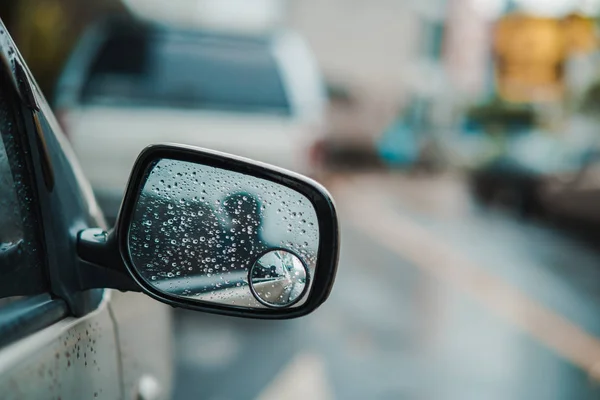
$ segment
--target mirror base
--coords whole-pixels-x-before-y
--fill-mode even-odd
[[[109,288],[124,291],[133,291],[140,292],[141,288],[131,277],[120,255],[116,239],[113,231],[107,232],[99,228],[92,228],[78,232],[77,251],[80,261],[78,271],[79,278],[78,287],[81,290],[85,290],[97,288]]]

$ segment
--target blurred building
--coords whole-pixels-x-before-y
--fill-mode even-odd
[[[419,28],[419,24],[414,17],[414,13],[406,2],[387,0],[359,1],[333,0],[329,1],[311,0],[294,0],[290,2],[287,17],[288,25],[302,33],[310,43],[326,75],[349,84],[381,93],[397,93],[402,91],[404,87],[407,67],[419,45],[417,36]]]
[[[491,45],[494,10],[484,9],[477,5],[477,1],[469,0],[449,0],[446,23],[447,28],[444,43],[444,64],[453,88],[468,97],[475,99],[484,95],[492,90],[492,74]]]
[[[290,0],[287,12],[287,25],[300,32],[307,40],[315,53],[327,80],[338,86],[343,86],[352,94],[355,105],[351,108],[346,107],[345,118],[347,127],[353,127],[351,135],[362,135],[372,142],[381,133],[411,96],[409,92],[425,90],[420,87],[414,87],[413,83],[424,82],[432,78],[428,74],[414,75],[423,71],[421,63],[424,35],[423,14],[428,12],[415,6],[413,2],[389,0],[356,1],[338,0],[325,1],[317,0]],[[434,0],[429,3],[439,3]]]
[[[350,87],[364,103],[360,112],[353,111],[352,116],[361,115],[361,120],[354,123],[364,125],[363,132],[373,138],[378,136],[398,113],[411,102],[426,103],[430,109],[426,113],[443,125],[451,123],[455,106],[483,95],[491,89],[490,30],[491,24],[490,17],[477,8],[474,0],[425,0],[414,2],[387,0],[358,1],[334,0],[324,2],[319,0],[290,0],[288,10],[288,24],[303,34],[308,39],[328,79]]]
[[[287,3],[287,0],[171,0],[167,2],[163,0],[123,0],[124,4],[139,17],[163,23],[191,28],[197,28],[243,32],[250,34],[280,28]]]

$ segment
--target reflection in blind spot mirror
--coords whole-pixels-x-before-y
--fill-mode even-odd
[[[306,291],[309,278],[308,270],[304,262],[295,254],[287,250],[281,249],[269,251],[260,256],[254,263],[249,272],[249,279],[251,291],[255,298],[264,305],[271,307],[288,307],[299,301],[302,298]]]

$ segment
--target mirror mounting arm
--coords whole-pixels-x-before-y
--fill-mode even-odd
[[[116,234],[114,230],[107,232],[99,228],[84,229],[78,234],[77,249],[80,262],[79,271],[79,290],[86,290],[96,288],[110,288],[122,291],[141,291],[139,286],[130,275],[120,254],[117,242]]]

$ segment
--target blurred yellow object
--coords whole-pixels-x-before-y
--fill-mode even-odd
[[[516,102],[530,102],[558,100],[562,96],[563,88],[563,64],[566,52],[566,40],[560,20],[548,18],[534,17],[518,14],[511,14],[500,19],[497,24],[494,40],[494,45],[496,56],[496,77],[499,94],[505,100]]]
[[[566,50],[570,53],[587,53],[591,52],[597,48],[598,42],[596,35],[595,23],[592,18],[576,14],[572,14],[563,20],[563,27],[566,40]]]
[[[513,102],[534,102],[557,101],[562,98],[564,91],[564,62],[570,54],[592,52],[597,46],[597,41],[594,22],[591,18],[575,14],[560,19],[537,17],[521,14],[509,14],[498,21],[495,32],[494,45],[496,60],[496,80],[499,94],[503,99]]]

